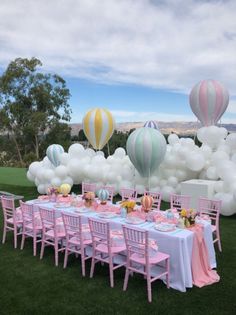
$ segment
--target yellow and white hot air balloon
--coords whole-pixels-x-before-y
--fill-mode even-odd
[[[100,108],[96,108],[89,110],[86,114],[83,119],[83,130],[88,140],[93,147],[94,149],[101,150],[105,145],[111,137],[114,131],[115,126],[115,122],[113,117],[111,113],[106,109]]]

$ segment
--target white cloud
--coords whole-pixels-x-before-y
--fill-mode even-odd
[[[236,72],[236,21],[235,17],[236,1],[232,0],[224,1],[199,1],[169,0],[165,1],[145,0],[37,0],[0,0],[0,41],[1,45],[0,56],[0,66],[5,67],[9,61],[16,57],[27,57],[36,56],[43,61],[45,69],[58,72],[62,75],[85,78],[108,83],[128,83],[188,92],[195,83],[202,79],[213,78],[222,81],[228,88],[231,95],[236,95],[236,86],[235,82]]]

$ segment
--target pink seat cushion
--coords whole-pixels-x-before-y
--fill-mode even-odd
[[[50,230],[45,233],[46,236],[51,238],[55,238],[55,235],[54,230]],[[58,238],[62,238],[65,237],[65,233],[63,232],[58,232],[57,235]]]
[[[8,220],[7,218],[7,223],[14,224],[13,219],[14,218],[9,218]],[[21,220],[17,220],[16,218],[16,224],[21,224],[24,222]]]
[[[76,237],[72,237],[69,241],[69,243],[75,245],[79,246],[80,244],[80,240]],[[92,244],[92,240],[84,240],[83,243],[85,245],[87,245]]]
[[[28,230],[29,229],[33,230],[33,226],[32,223],[28,223],[30,224],[26,224],[25,226]],[[35,228],[37,230],[42,230],[42,225],[36,225]]]
[[[111,248],[111,252],[114,253],[118,253],[122,251],[126,250],[125,244],[124,246],[112,246]],[[96,250],[97,250],[104,253],[108,253],[108,249],[107,245],[104,244],[100,244],[96,246]]]
[[[170,255],[161,252],[157,252],[157,254],[155,256],[149,257],[149,260],[150,264],[156,264],[170,257],[168,256]],[[131,255],[130,260],[131,260],[138,263],[145,265],[146,263],[145,257],[141,257],[141,255],[135,253]]]
[[[217,231],[216,230],[216,226],[212,225],[211,226],[212,233],[213,232]]]

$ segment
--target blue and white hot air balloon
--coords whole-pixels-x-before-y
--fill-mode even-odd
[[[146,177],[150,177],[153,173],[159,166],[164,159],[166,151],[166,141],[163,135],[158,130],[151,128],[141,127],[132,132],[129,137],[126,145],[127,153],[131,161],[141,176]]]
[[[59,159],[61,154],[64,153],[64,149],[61,145],[57,144],[53,144],[49,146],[46,151],[46,154],[51,163],[56,167],[60,165],[60,159]]]
[[[101,202],[102,203],[106,203],[107,199],[108,201],[109,195],[109,191],[105,189],[101,188],[103,189],[100,189],[97,193],[97,195],[99,199]]]
[[[150,120],[151,121],[146,121],[144,125],[144,127],[152,128],[158,130],[159,130],[158,125],[156,121]]]

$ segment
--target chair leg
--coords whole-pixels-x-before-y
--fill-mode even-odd
[[[24,247],[25,240],[25,236],[24,231],[22,235],[21,248],[20,247],[21,251]]]
[[[166,267],[167,273],[166,278],[167,288],[169,288],[169,272],[170,268],[169,264],[170,266],[169,258],[167,258],[166,263]]]
[[[17,228],[14,228],[14,247],[16,250],[17,246]]]
[[[65,269],[67,267],[68,257],[68,249],[66,244],[66,246],[64,260],[63,268]]]
[[[85,267],[85,261],[84,248],[81,248],[81,260],[82,272],[82,276],[86,277],[85,276],[85,272],[86,274]]]
[[[58,266],[58,243],[56,239],[55,242],[54,248],[55,252],[55,266]]]
[[[113,264],[112,257],[109,262],[109,266],[110,280],[110,285],[113,289],[114,285],[114,277],[113,268]]]
[[[126,291],[128,284],[129,276],[130,270],[129,272],[128,266],[126,266],[125,279],[124,280],[123,291]]]
[[[40,259],[42,259],[44,254],[44,246],[45,248],[44,235],[42,241],[41,246]]]
[[[37,245],[36,240],[37,242],[37,237],[35,233],[33,235],[33,256],[36,256],[37,254]]]
[[[151,281],[150,274],[148,274],[147,277],[147,285],[148,297],[148,301],[151,302],[152,302],[152,296]]]
[[[6,243],[5,242],[6,238],[6,233],[7,231],[5,223],[4,226],[3,233],[2,244]]]
[[[92,258],[91,266],[90,273],[90,278],[92,278],[94,273],[95,263],[95,259],[94,255],[95,257],[95,253]]]

